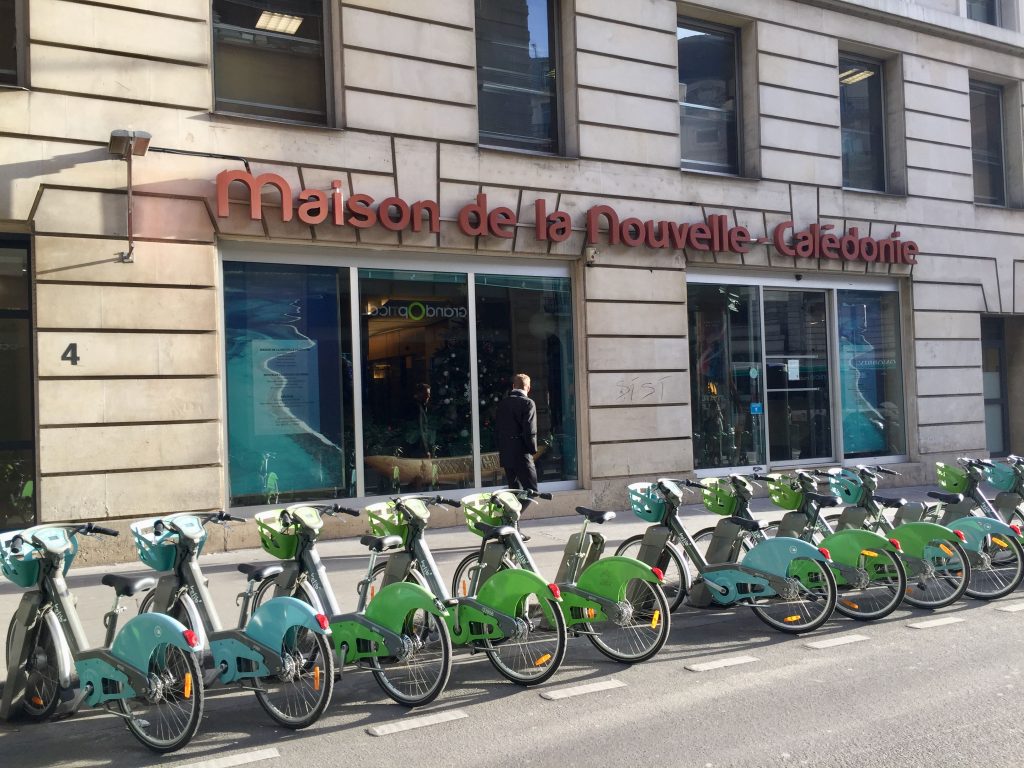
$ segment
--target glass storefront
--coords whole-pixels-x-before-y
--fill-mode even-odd
[[[797,289],[787,287],[725,284],[690,278],[688,289],[694,453],[696,469],[813,463],[864,457],[900,456],[906,453],[899,296],[895,290],[844,290],[821,286]]]
[[[494,486],[504,484],[493,427],[496,405],[509,390],[512,373],[530,374],[538,413],[538,476],[542,483],[573,481],[577,478],[575,381],[571,294],[569,277],[292,265],[228,261],[224,262],[227,353],[230,492],[232,506]]]

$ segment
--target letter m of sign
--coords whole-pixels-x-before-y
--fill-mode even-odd
[[[293,204],[291,187],[283,177],[277,174],[265,173],[255,177],[250,172],[235,170],[224,170],[217,175],[217,216],[223,218],[229,217],[229,188],[232,182],[238,181],[244,183],[249,191],[250,216],[251,220],[260,220],[262,216],[262,188],[269,185],[277,188],[281,198],[282,220],[287,222],[293,219]]]

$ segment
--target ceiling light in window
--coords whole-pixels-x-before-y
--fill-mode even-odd
[[[875,72],[871,70],[852,69],[840,74],[840,82],[845,85],[851,85],[874,76]]]
[[[295,34],[303,21],[302,17],[278,13],[267,11],[263,11],[259,19],[256,24],[256,29],[265,30],[271,32],[286,34]]]

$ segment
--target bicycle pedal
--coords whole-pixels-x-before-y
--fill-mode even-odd
[[[521,532],[520,536],[523,542],[528,542],[530,541],[532,537],[528,536],[530,535],[523,534]]]

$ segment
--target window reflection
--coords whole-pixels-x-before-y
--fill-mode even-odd
[[[882,68],[880,64],[841,56],[839,69],[842,135],[843,185],[850,188],[880,191],[885,190],[884,117],[882,98]]]
[[[736,32],[703,27],[688,22],[677,26],[679,73],[680,124],[682,168],[732,174],[739,173],[737,115],[738,108],[737,71],[737,37]]]
[[[31,525],[35,519],[35,433],[30,290],[29,255],[26,247],[11,241],[0,241],[0,373],[0,401],[5,405],[0,411],[0,530]]]
[[[971,81],[970,92],[973,167],[975,202],[996,205],[1005,205],[1004,166],[1002,128],[1002,89],[996,86]]]

